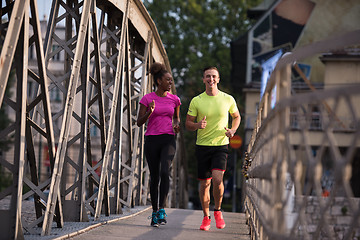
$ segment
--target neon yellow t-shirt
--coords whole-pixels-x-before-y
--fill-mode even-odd
[[[203,129],[197,129],[197,140],[195,144],[205,146],[220,146],[229,144],[229,138],[225,135],[226,129],[225,131],[224,127],[228,127],[229,113],[235,113],[238,109],[235,101],[232,96],[221,91],[215,96],[209,96],[204,92],[197,96],[192,99],[190,103],[188,111],[188,115],[196,117],[196,121],[199,122],[206,116],[207,126]]]

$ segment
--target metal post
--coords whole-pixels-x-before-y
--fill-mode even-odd
[[[236,181],[236,177],[237,161],[237,150],[235,149],[233,149],[233,186],[232,203],[232,212],[236,212],[236,192],[237,188]]]

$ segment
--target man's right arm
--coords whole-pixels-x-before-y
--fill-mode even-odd
[[[187,115],[186,120],[186,124],[185,122],[186,129],[190,131],[194,131],[198,129],[203,129],[205,128],[207,123],[206,120],[206,116],[200,121],[199,122],[195,122],[196,118],[195,116]]]
[[[196,117],[188,115],[187,114],[185,125],[187,130],[192,131],[198,130],[197,129],[195,121]]]

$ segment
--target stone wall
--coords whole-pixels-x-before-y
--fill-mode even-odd
[[[329,225],[329,230],[333,236],[337,239],[343,239],[348,233],[350,228],[352,229],[350,239],[360,239],[360,218],[357,219],[357,223],[355,228],[353,227],[355,223],[355,216],[359,216],[359,213],[355,213],[355,211],[359,211],[360,202],[360,198],[353,198],[349,199],[344,197],[335,197],[333,200],[329,197],[320,198],[312,196],[308,196],[296,201],[299,204],[305,200],[306,202],[305,213],[307,225],[307,231],[309,235],[315,235],[318,227],[320,224],[321,228],[320,239],[332,239],[326,229]],[[350,200],[354,207],[355,208],[350,208]],[[325,206],[326,211],[322,210]],[[299,230],[299,235],[303,235],[300,232]],[[319,200],[321,200],[321,206]]]

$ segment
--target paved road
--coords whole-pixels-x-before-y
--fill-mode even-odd
[[[181,209],[166,209],[168,223],[158,228],[152,227],[150,225],[150,219],[147,218],[151,215],[151,209],[149,209],[136,215],[125,219],[121,219],[111,223],[104,225],[98,227],[76,236],[70,239],[103,240],[110,240],[115,239],[119,240],[142,239],[146,240],[159,239],[187,239],[185,240],[200,239],[209,240],[213,239],[220,240],[231,239],[250,240],[249,229],[245,222],[245,215],[242,213],[235,213],[225,212],[223,213],[226,224],[225,228],[220,230],[215,227],[215,221],[212,220],[210,231],[203,231],[199,230],[202,219],[202,211],[198,211]]]

